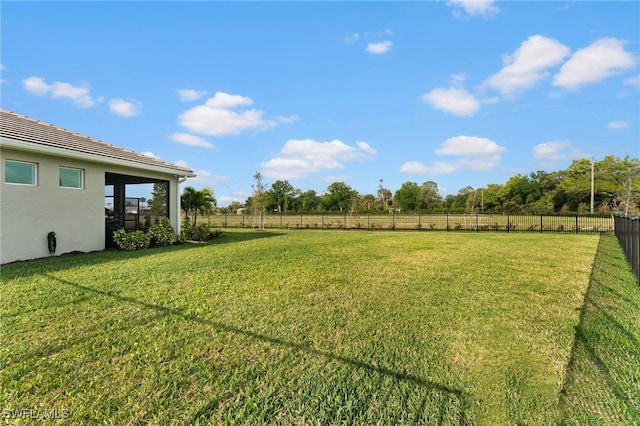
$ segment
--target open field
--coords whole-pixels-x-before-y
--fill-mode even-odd
[[[638,310],[640,297],[613,236],[517,234],[272,231],[225,230],[225,237],[204,245],[186,245],[135,252],[106,252],[12,264],[2,266],[0,353],[0,408],[7,423],[26,418],[19,410],[58,415],[64,423],[162,424],[261,423],[304,424],[544,424],[585,419],[589,410],[596,406],[604,423],[623,424],[638,420]],[[595,255],[600,240],[606,253]],[[613,264],[614,283],[607,277]]]
[[[348,215],[326,214],[304,215],[270,214],[262,217],[265,229],[339,229],[447,231],[498,232],[581,233],[597,234],[604,233],[613,233],[613,217],[558,215],[554,216],[526,215],[477,214],[403,215],[399,214],[371,215]],[[261,218],[254,215],[244,215],[220,214],[201,218],[200,221],[215,227],[230,228],[250,228],[259,227]]]

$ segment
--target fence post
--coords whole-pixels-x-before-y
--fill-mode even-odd
[[[575,233],[577,234],[579,233],[578,222],[578,216],[576,213],[575,222]]]
[[[243,213],[242,218],[242,227],[244,230],[245,226],[245,216]]]
[[[479,218],[477,213],[476,215],[476,233],[480,232],[479,231]]]
[[[370,213],[368,213],[367,216],[367,229],[370,230]]]
[[[507,215],[507,233],[510,233],[510,217],[511,216]]]
[[[280,229],[283,229],[283,213],[281,210],[280,215]]]
[[[540,219],[540,232],[543,233],[543,217],[541,214]]]
[[[225,213],[224,216],[224,228],[227,228],[227,217],[228,213]]]
[[[449,231],[450,231],[449,222],[449,216],[447,212],[446,219],[446,230]]]
[[[395,230],[395,211],[393,211],[392,214],[392,230],[396,231]]]

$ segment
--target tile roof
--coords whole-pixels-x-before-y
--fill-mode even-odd
[[[0,108],[0,136],[2,137],[47,147],[56,148],[83,154],[88,154],[101,157],[105,157],[112,160],[121,160],[138,163],[145,166],[152,166],[170,169],[179,172],[192,175],[193,171],[188,168],[166,162],[86,136],[6,110]]]

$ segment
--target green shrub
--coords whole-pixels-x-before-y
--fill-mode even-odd
[[[206,241],[221,237],[222,235],[222,230],[211,230],[208,225],[204,224],[199,224],[194,226],[190,225],[185,227],[182,231],[179,239],[181,242],[185,242],[189,240],[198,241]]]
[[[153,225],[149,228],[148,235],[149,235],[151,244],[155,246],[165,246],[173,244],[176,240],[175,231],[170,222],[168,218],[164,217],[160,222]]]
[[[118,229],[113,234],[114,242],[123,250],[129,251],[138,250],[144,249],[149,247],[150,241],[150,237],[142,231],[138,230],[133,232],[128,233],[123,229]]]

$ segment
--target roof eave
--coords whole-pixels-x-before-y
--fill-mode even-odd
[[[177,176],[191,178],[196,176],[191,170],[187,169],[176,168],[160,165],[152,165],[129,160],[103,156],[60,148],[41,145],[0,136],[0,147],[5,147],[39,153],[52,155],[104,164],[123,166],[128,166],[134,168],[174,175]]]

